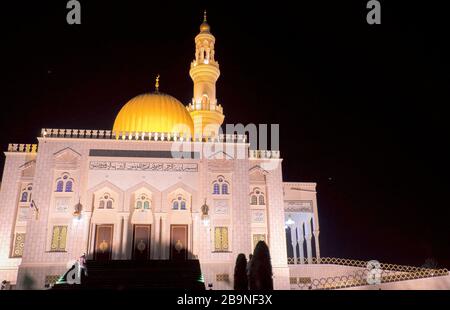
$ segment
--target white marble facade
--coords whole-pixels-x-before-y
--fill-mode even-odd
[[[140,157],[141,151],[171,151],[174,141],[149,141],[90,138],[79,139],[56,136],[38,137],[38,151],[11,149],[7,152],[0,196],[0,278],[16,283],[20,289],[25,277],[31,277],[36,288],[43,288],[47,277],[60,274],[67,268],[67,264],[85,252],[92,258],[94,251],[95,225],[113,224],[112,259],[130,259],[132,254],[132,226],[138,224],[151,224],[151,247],[149,259],[170,259],[170,227],[174,224],[184,224],[188,226],[188,249],[190,258],[200,259],[206,283],[213,282],[215,288],[232,288],[232,282],[218,281],[218,275],[227,274],[232,279],[235,258],[240,253],[250,254],[257,240],[264,239],[270,247],[276,288],[289,288],[285,228],[285,208],[289,208],[296,201],[311,200],[316,211],[315,191],[309,192],[297,191],[309,197],[295,196],[295,186],[305,188],[309,183],[283,183],[281,173],[281,158],[232,158],[234,154],[214,153],[208,158],[189,159],[157,158]],[[215,227],[225,227],[227,231],[227,244],[224,248],[217,250],[215,235]],[[64,240],[54,248],[52,242],[55,227],[63,227],[67,232]],[[204,143],[222,148],[226,144],[236,150],[242,148],[248,153],[249,144],[232,142]],[[203,223],[201,207],[206,202],[209,207],[209,223]],[[185,202],[184,209],[174,210],[172,204],[180,196]],[[108,150],[110,157],[93,155],[92,150]],[[147,208],[135,208],[142,197],[147,201]],[[116,150],[137,151],[123,158]],[[296,218],[306,211],[287,209]],[[261,164],[270,162],[275,169],[264,170]],[[81,217],[72,214],[81,203]],[[313,183],[309,189],[316,190]],[[23,242],[16,237],[25,237]]]

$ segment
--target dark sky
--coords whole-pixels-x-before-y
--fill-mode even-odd
[[[450,267],[448,152],[448,114],[444,108],[448,103],[449,70],[444,70],[444,51],[442,46],[449,36],[444,30],[446,18],[444,9],[430,1],[382,1],[382,25],[370,27],[366,22],[366,0],[268,2],[244,1],[82,1],[82,26],[66,25],[66,1],[58,1],[10,1],[2,4],[1,50],[1,89],[0,142],[3,150],[11,143],[35,143],[41,128],[67,128],[110,129],[121,106],[134,95],[153,90],[155,73],[161,73],[161,90],[188,104],[192,96],[192,82],[187,72],[194,53],[194,43],[204,8],[208,9],[208,20],[216,39],[216,57],[220,63],[221,75],[217,85],[217,96],[224,109],[226,123],[280,124],[284,175],[286,181],[317,181],[322,255],[416,265],[420,265],[428,258],[434,258],[440,266]]]

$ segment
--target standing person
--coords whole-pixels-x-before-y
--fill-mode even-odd
[[[240,253],[237,257],[235,266],[234,275],[234,289],[237,290],[248,290],[248,285],[247,264],[247,260],[245,256],[245,254]]]
[[[86,278],[88,275],[86,263],[86,255],[84,252],[83,255],[80,256],[79,261],[79,267],[83,273]]]
[[[248,284],[250,287],[250,272],[253,256],[253,254],[249,254],[249,257],[246,268],[246,272],[248,280]]]

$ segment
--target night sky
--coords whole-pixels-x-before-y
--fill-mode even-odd
[[[36,143],[41,128],[111,129],[116,115],[124,103],[140,93],[153,91],[155,74],[161,74],[160,90],[170,94],[186,104],[191,101],[193,85],[188,73],[194,54],[194,39],[206,7],[211,30],[216,38],[216,58],[220,64],[221,75],[217,84],[217,96],[224,109],[226,123],[280,124],[284,180],[289,181],[317,182],[322,256],[329,256],[414,265],[422,265],[427,258],[434,258],[440,267],[450,267],[450,218],[448,164],[448,114],[444,107],[450,103],[448,96],[449,71],[444,69],[444,51],[442,46],[450,35],[444,32],[446,12],[432,1],[382,1],[382,25],[366,24],[366,1],[273,1],[269,3],[242,1],[82,1],[82,25],[66,24],[67,2],[63,1],[10,1],[2,3],[1,38],[1,84],[0,146],[5,151],[8,143]],[[4,155],[0,163],[3,170]]]

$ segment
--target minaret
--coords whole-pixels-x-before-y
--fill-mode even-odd
[[[215,38],[210,32],[210,27],[207,22],[206,12],[205,10],[203,23],[200,26],[200,32],[195,38],[195,59],[191,62],[190,75],[194,84],[194,92],[192,102],[187,108],[190,113],[194,123],[194,134],[197,136],[216,136],[224,119],[223,110],[221,105],[217,104],[216,93],[216,82],[220,74],[219,65],[215,58],[214,43],[215,45]]]

